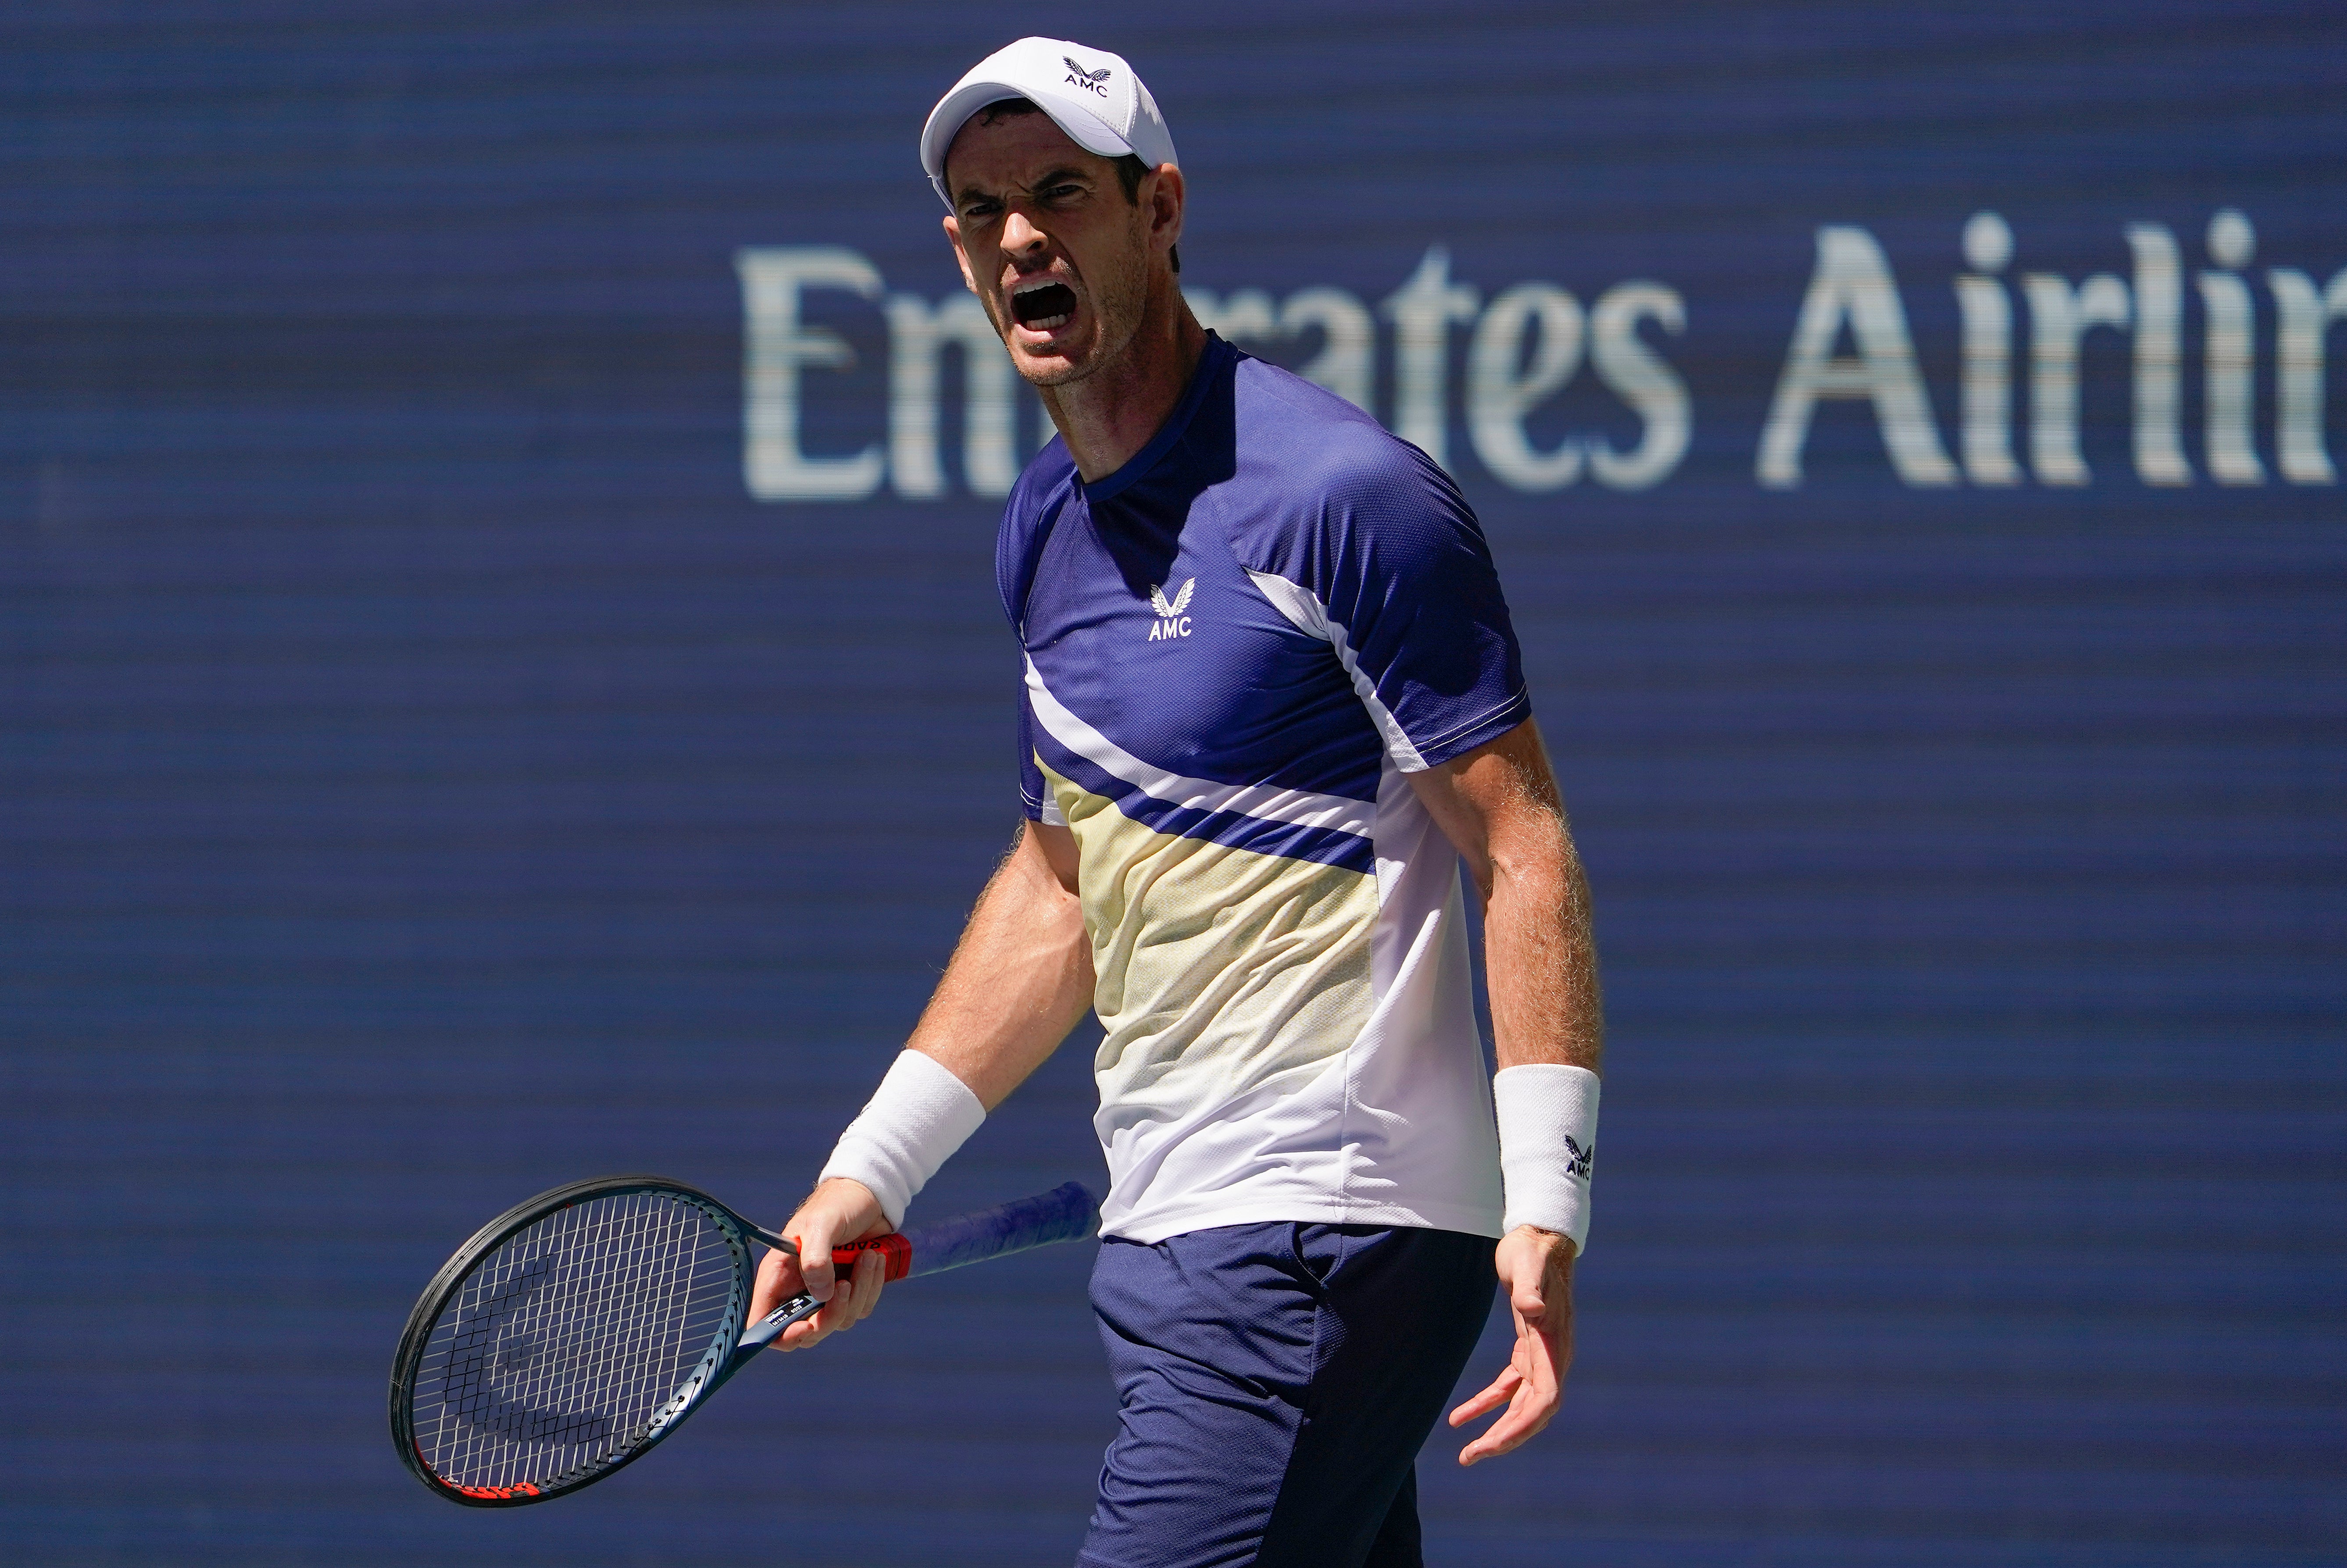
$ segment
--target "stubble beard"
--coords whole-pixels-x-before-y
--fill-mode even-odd
[[[1086,294],[1097,333],[1092,351],[1077,360],[1063,360],[1048,367],[1038,366],[1011,347],[1007,303],[988,303],[1014,365],[1020,376],[1038,390],[1065,387],[1087,380],[1122,357],[1140,331],[1147,311],[1149,288],[1149,251],[1137,209],[1132,244],[1101,277],[1086,276]]]

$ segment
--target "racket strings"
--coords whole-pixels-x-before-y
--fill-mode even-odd
[[[414,1435],[420,1458],[448,1484],[490,1492],[535,1486],[618,1456],[640,1442],[700,1369],[733,1318],[740,1278],[733,1239],[709,1212],[670,1193],[614,1194],[567,1207],[530,1226],[483,1257],[461,1282],[433,1328],[419,1363],[412,1400]]]

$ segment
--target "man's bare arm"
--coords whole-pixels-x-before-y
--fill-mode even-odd
[[[1483,900],[1486,966],[1498,1067],[1553,1064],[1599,1070],[1603,1043],[1603,1017],[1586,883],[1550,765],[1534,723],[1529,722],[1443,766],[1409,776],[1417,793],[1464,860]],[[1494,1266],[1510,1296],[1518,1338],[1509,1366],[1491,1386],[1450,1413],[1453,1428],[1505,1406],[1501,1419],[1460,1452],[1462,1465],[1510,1451],[1542,1430],[1555,1413],[1573,1352],[1572,1274],[1575,1249],[1570,1237],[1526,1225],[1501,1238]]]
[[[949,963],[907,1044],[937,1060],[969,1086],[989,1113],[1051,1055],[1092,1005],[1094,976],[1077,891],[1077,849],[1069,829],[1029,822],[981,894]]]
[[[907,1045],[950,1070],[990,1112],[1051,1055],[1092,1004],[1094,978],[1076,889],[1077,850],[1069,830],[1029,822],[989,881]],[[783,1229],[803,1247],[805,1273],[787,1254],[771,1253],[763,1262],[752,1306],[753,1320],[803,1288],[828,1301],[821,1313],[786,1330],[774,1343],[783,1350],[805,1348],[868,1315],[879,1297],[881,1266],[875,1254],[859,1260],[856,1273],[833,1291],[830,1247],[887,1228],[876,1199],[857,1181],[835,1177],[820,1185]]]
[[[1529,721],[1444,766],[1409,776],[1419,797],[1461,855],[1483,901],[1486,965],[1498,1067],[1547,1063],[1601,1069],[1603,1018],[1587,885],[1545,749],[1533,721]]]

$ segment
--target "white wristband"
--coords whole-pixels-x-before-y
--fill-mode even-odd
[[[983,1121],[987,1112],[977,1095],[949,1070],[927,1054],[908,1049],[899,1054],[870,1100],[841,1136],[817,1181],[844,1176],[858,1181],[875,1195],[891,1228],[900,1227],[908,1202]]]
[[[1577,1252],[1584,1248],[1601,1081],[1594,1072],[1576,1066],[1537,1063],[1503,1069],[1493,1079],[1504,1196],[1504,1230],[1526,1224],[1570,1237]]]

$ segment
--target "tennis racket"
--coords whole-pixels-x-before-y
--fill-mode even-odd
[[[539,1195],[486,1225],[443,1267],[415,1306],[401,1338],[389,1390],[390,1435],[406,1467],[435,1493],[468,1506],[507,1507],[546,1501],[601,1480],[653,1448],[788,1326],[815,1314],[821,1304],[802,1292],[753,1324],[746,1319],[756,1271],[751,1242],[796,1254],[791,1241],[753,1225],[705,1194],[661,1176],[619,1176],[578,1182]],[[834,1248],[834,1263],[844,1274],[866,1249],[883,1254],[888,1281],[924,1275],[1093,1233],[1098,1200],[1073,1182],[1030,1198]]]

